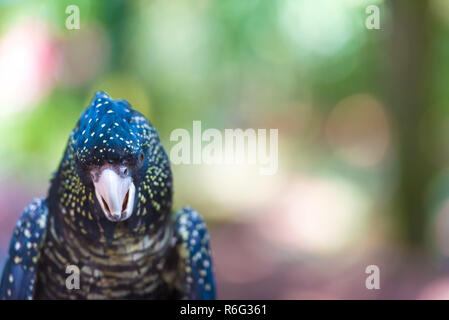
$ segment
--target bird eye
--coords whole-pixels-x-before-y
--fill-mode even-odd
[[[143,152],[142,153],[141,152],[139,156],[139,160],[141,163],[144,159],[144,155]]]

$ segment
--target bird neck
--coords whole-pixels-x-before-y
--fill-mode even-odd
[[[97,240],[95,240],[87,234],[85,234],[74,228],[72,223],[66,219],[61,219],[61,215],[50,213],[49,226],[49,238],[57,245],[72,248],[80,248],[86,254],[97,256],[104,256],[137,254],[145,251],[145,255],[150,256],[157,255],[162,252],[165,252],[170,245],[170,240],[173,235],[173,225],[168,223],[154,232],[149,232],[145,234],[132,232],[124,223],[116,223],[111,237],[103,235]]]

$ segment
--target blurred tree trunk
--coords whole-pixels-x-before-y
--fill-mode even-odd
[[[385,30],[390,33],[388,47],[388,51],[390,59],[390,69],[387,76],[389,99],[395,118],[397,145],[399,161],[399,179],[395,198],[398,217],[397,221],[402,237],[411,248],[418,248],[425,245],[425,235],[427,223],[427,213],[426,194],[430,181],[438,170],[432,163],[433,155],[433,144],[435,140],[432,136],[431,124],[426,120],[428,104],[429,81],[428,74],[429,66],[428,62],[429,52],[429,24],[428,1],[418,0],[392,0],[388,4],[392,14],[390,24]]]

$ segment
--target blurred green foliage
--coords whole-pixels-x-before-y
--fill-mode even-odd
[[[433,179],[446,169],[449,158],[446,148],[449,124],[447,79],[449,46],[445,40],[449,31],[449,10],[442,1],[430,1],[426,8],[426,26],[430,33],[422,61],[414,61],[404,68],[414,70],[414,65],[427,69],[424,104],[411,106],[410,112],[416,109],[424,110],[418,120],[409,124],[426,135],[402,135],[401,118],[396,111],[404,101],[393,97],[412,96],[421,90],[395,87],[400,75],[394,66],[416,48],[392,44],[396,11],[390,2],[345,0],[337,1],[313,0],[143,1],[77,1],[81,16],[81,30],[67,30],[65,9],[74,1],[0,1],[0,48],[10,32],[32,23],[43,27],[26,29],[24,38],[0,50],[0,61],[15,61],[4,52],[20,53],[22,42],[36,37],[34,30],[45,39],[39,45],[54,53],[48,57],[44,55],[33,58],[17,70],[24,78],[14,95],[28,97],[20,108],[0,100],[1,119],[0,172],[4,177],[14,177],[21,181],[45,181],[57,167],[69,133],[95,91],[104,89],[115,98],[125,98],[154,123],[168,151],[170,131],[180,127],[190,129],[193,120],[202,120],[204,128],[280,128],[280,175],[291,181],[304,174],[339,175],[350,181],[369,197],[371,217],[377,217],[378,210],[385,221],[396,220],[394,211],[405,212],[398,220],[406,229],[419,227],[427,218],[425,210],[439,207],[429,203],[432,181],[419,182],[419,212],[409,216],[404,201],[409,201],[416,208],[415,196],[397,194],[398,190],[406,190],[400,177],[408,158],[399,151],[406,144],[424,143],[428,148],[414,150],[430,150],[423,159],[434,163],[419,173]],[[193,203],[206,212],[227,212],[231,209],[202,193],[206,183],[214,183],[213,177],[197,179],[205,175],[196,168],[175,167],[176,201]],[[328,117],[345,98],[364,94],[367,104],[375,100],[382,115],[378,123],[363,115],[353,123],[349,116],[338,115],[336,124]],[[378,5],[381,13],[381,30],[365,29],[366,7],[369,3]],[[276,196],[281,184],[270,182],[270,195]],[[27,80],[34,67],[39,69],[37,80]],[[43,89],[35,87],[43,78],[50,84]],[[381,130],[382,142],[378,144],[375,130]],[[408,154],[414,158],[419,165],[422,155]],[[414,181],[414,171],[419,170],[414,167],[407,175]],[[366,157],[373,148],[373,162]],[[403,1],[397,6],[406,11]],[[402,23],[420,24],[419,20]],[[375,128],[367,133],[363,128]],[[420,7],[410,6],[412,12]]]

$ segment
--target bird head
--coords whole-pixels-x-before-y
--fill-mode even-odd
[[[148,228],[157,228],[166,218],[171,208],[172,192],[172,177],[168,158],[161,144],[156,130],[142,114],[132,108],[126,100],[115,100],[103,92],[98,92],[81,115],[70,137],[67,149],[56,178],[58,187],[54,189],[60,199],[59,208],[63,215],[67,213],[70,220],[84,229],[91,229],[92,223],[88,219],[97,221],[102,230],[113,228],[114,224],[125,223],[135,231]]]

